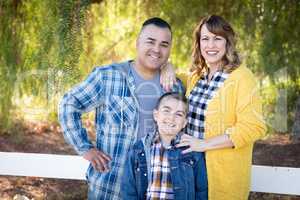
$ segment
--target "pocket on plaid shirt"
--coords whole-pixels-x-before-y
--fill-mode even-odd
[[[135,109],[133,97],[124,97],[116,95],[111,95],[109,100],[108,111],[108,117],[113,124],[120,125],[129,126],[133,124],[134,117],[135,113]]]

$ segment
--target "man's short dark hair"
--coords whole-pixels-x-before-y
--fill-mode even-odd
[[[150,24],[157,26],[161,28],[168,28],[172,34],[171,25],[170,27],[169,23],[162,19],[158,17],[152,17],[154,18],[150,18],[145,21],[142,25],[142,30],[145,26],[150,25],[152,25]]]

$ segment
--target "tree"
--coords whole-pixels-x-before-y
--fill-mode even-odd
[[[17,90],[21,96],[28,94],[40,97],[42,93],[55,85],[55,79],[59,68],[65,76],[64,82],[71,84],[80,74],[77,66],[82,48],[82,25],[85,19],[85,13],[88,6],[92,3],[101,3],[102,1],[79,0],[53,1],[47,0],[43,1],[35,0],[31,1],[11,0],[6,1],[0,1],[0,37],[1,41],[0,50],[0,79],[2,83],[0,101],[0,128],[9,128],[11,124],[10,118],[12,113],[13,103],[13,98]],[[43,71],[43,76],[37,77],[35,76],[31,77],[27,75],[34,71],[39,71],[40,75]],[[47,73],[50,69],[51,73]]]
[[[296,104],[294,123],[292,131],[292,140],[296,141],[300,139],[300,97],[299,97]]]
[[[297,21],[300,16],[300,1],[296,0],[285,1],[281,0],[268,1],[258,0],[200,0],[163,1],[155,0],[120,0],[116,1],[100,0],[41,0],[8,0],[0,2],[0,62],[0,79],[3,84],[0,88],[0,115],[1,125],[9,124],[10,115],[14,110],[23,106],[22,97],[28,96],[37,99],[50,109],[51,119],[56,119],[57,101],[63,92],[73,84],[78,82],[95,66],[131,58],[135,56],[135,39],[142,23],[147,17],[158,16],[164,18],[171,24],[173,32],[173,44],[171,58],[172,63],[183,69],[189,68],[191,64],[192,40],[192,32],[201,17],[210,14],[217,14],[222,16],[232,24],[238,35],[238,46],[243,58],[243,63],[253,70],[262,83],[268,83],[263,90],[263,96],[264,104],[270,107],[267,117],[272,118],[276,101],[276,90],[285,89],[287,93],[289,124],[292,122],[294,105],[300,94],[299,67],[299,36],[300,28]],[[278,71],[286,67],[288,74],[284,77],[278,76]],[[20,100],[19,106],[13,102],[18,99]],[[15,95],[17,89],[19,96]]]

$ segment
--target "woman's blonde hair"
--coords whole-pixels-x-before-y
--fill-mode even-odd
[[[241,63],[240,59],[235,46],[236,42],[235,35],[234,31],[228,22],[225,21],[222,17],[215,15],[211,15],[201,19],[201,20],[195,29],[193,34],[194,38],[193,46],[192,61],[192,66],[191,71],[199,74],[200,75],[209,69],[205,61],[205,60],[201,54],[200,45],[201,28],[205,24],[208,30],[212,33],[216,35],[224,37],[226,40],[226,52],[223,58],[223,64],[222,69],[226,72],[230,73],[231,72],[238,67]]]

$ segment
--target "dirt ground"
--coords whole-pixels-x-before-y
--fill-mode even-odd
[[[24,196],[31,200],[45,200],[79,200],[86,199],[87,187],[85,181],[66,180],[54,179],[49,179],[33,177],[24,177],[0,176],[0,200],[6,200],[19,199],[16,197]],[[16,124],[14,134],[6,134],[0,133],[0,151],[13,152],[47,153],[60,154],[76,154],[71,147],[65,143],[59,126],[57,124],[33,123],[25,126]],[[288,135],[283,135],[277,134],[260,141],[255,144],[253,156],[253,164],[261,165],[295,167],[300,167],[300,161],[299,157],[300,153],[300,142],[293,142],[290,140]],[[281,195],[261,193],[251,193],[249,199],[250,200],[296,200],[300,200],[300,196]],[[91,133],[92,128],[88,121],[86,125]]]

